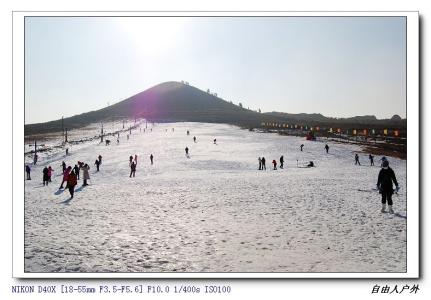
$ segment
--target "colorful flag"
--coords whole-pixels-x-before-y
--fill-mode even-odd
[[[353,135],[356,135],[357,133],[356,129],[353,129]]]
[[[388,134],[388,130],[386,129],[383,130],[384,135],[387,135]]]
[[[394,133],[395,136],[399,136],[399,131],[397,130],[395,130]]]

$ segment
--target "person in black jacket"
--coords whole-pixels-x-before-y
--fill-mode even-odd
[[[130,167],[131,169],[130,176],[128,177],[132,177],[133,174],[133,177],[135,177],[136,167],[136,165],[134,161],[133,161]]]
[[[392,195],[394,191],[392,182],[396,187],[396,191],[400,190],[399,189],[398,183],[393,170],[389,167],[389,163],[386,159],[382,164],[382,168],[379,173],[378,178],[377,186],[379,190],[382,195],[382,208],[381,212],[385,212],[386,208],[386,200],[388,204],[389,213],[394,213],[392,206],[393,204],[392,199]]]
[[[80,167],[79,169],[78,165],[75,164],[74,168],[73,169],[74,172],[77,177],[77,180],[79,180],[79,175]]]
[[[359,159],[359,155],[357,154],[355,154],[355,165],[359,164],[360,165],[361,165]]]
[[[30,174],[31,170],[29,165],[26,165],[26,168],[25,168],[27,176],[27,180],[31,180]]]
[[[44,187],[45,185],[47,186],[49,181],[48,170],[48,169],[45,165],[45,168],[43,170],[43,183]]]
[[[284,158],[283,154],[280,158],[280,169],[283,169],[284,165]]]

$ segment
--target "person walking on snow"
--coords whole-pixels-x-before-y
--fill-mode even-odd
[[[196,137],[194,135],[193,139],[196,144]]]
[[[70,173],[72,169],[71,166],[68,166],[63,173],[63,179],[59,189],[63,189],[63,184],[65,181],[67,185],[68,179],[69,173]]]
[[[389,167],[389,163],[386,159],[382,164],[382,168],[379,173],[378,178],[377,187],[379,191],[382,196],[382,207],[381,212],[385,212],[386,208],[386,200],[389,208],[389,213],[393,214],[394,212],[392,208],[393,203],[392,200],[392,195],[394,191],[393,188],[393,182],[396,186],[396,190],[398,193],[399,187],[394,171]]]
[[[259,169],[257,170],[262,170],[262,160],[260,156],[258,159],[259,165]]]
[[[131,167],[130,165],[131,169],[130,176],[128,177],[132,177],[132,174],[134,178],[135,176],[136,166],[135,162],[132,162]]]
[[[26,171],[26,176],[27,174],[26,180],[31,180],[30,174],[31,170],[29,165],[26,165],[25,169]]]
[[[98,159],[99,161],[99,165],[103,164],[102,163],[102,157],[99,153]]]
[[[43,170],[43,183],[44,187],[46,185],[48,185],[49,179],[48,173],[48,169],[45,165],[45,168]]]
[[[135,159],[135,163],[137,166],[137,161],[138,157],[135,153],[134,161]]]
[[[87,186],[88,185],[87,180],[91,179],[90,178],[89,173],[90,167],[87,165],[89,164],[85,164],[81,169],[83,170],[83,186]]]
[[[374,156],[370,154],[369,153],[370,166],[374,166]]]
[[[266,160],[263,156],[261,160],[262,164],[262,170],[266,170]]]
[[[185,149],[186,156],[188,156],[189,149],[187,146]]]
[[[284,159],[283,154],[280,158],[280,169],[283,169],[284,165]]]
[[[216,139],[213,140],[214,144],[216,144]]]
[[[36,165],[37,164],[38,156],[36,153],[34,156],[34,159],[33,164]]]
[[[150,157],[151,165],[153,165],[153,156],[151,153]]]
[[[129,166],[131,166],[133,160],[133,156],[131,155],[129,158]]]
[[[359,155],[357,154],[355,154],[355,165],[359,164],[360,165],[361,165],[359,161]]]
[[[75,165],[73,169],[74,172],[77,178],[78,181],[79,179],[79,170],[80,170],[78,166],[79,165]]]
[[[305,144],[301,144],[300,146],[300,150],[302,153],[304,145]]]
[[[329,147],[327,143],[325,146],[326,153],[328,154],[329,151]]]
[[[99,160],[95,160],[96,170],[96,172],[99,172],[100,162]]]
[[[273,160],[272,162],[273,166],[273,170],[277,170],[277,164],[276,160]]]
[[[74,196],[74,191],[75,187],[77,184],[77,178],[74,172],[72,171],[69,175],[67,181],[67,187],[69,191],[71,198],[71,200]]]
[[[48,172],[49,182],[52,182],[51,179],[53,172],[54,171],[50,165],[48,168]]]
[[[62,165],[61,163],[63,174],[65,172],[66,168],[66,164],[63,160]]]

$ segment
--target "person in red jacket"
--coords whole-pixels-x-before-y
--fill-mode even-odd
[[[72,168],[70,167],[72,166],[68,166],[66,170],[65,170],[63,174],[63,178],[60,188],[61,189],[63,188],[63,184],[65,181],[67,185],[68,179],[69,173],[70,173]]]
[[[73,171],[68,175],[67,184],[67,186],[69,190],[69,192],[71,196],[72,199],[74,195],[74,191],[76,184],[77,186],[77,177]]]
[[[273,167],[274,168],[272,169],[277,170],[277,164],[276,160],[274,160],[272,161]]]

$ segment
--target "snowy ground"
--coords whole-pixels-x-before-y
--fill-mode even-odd
[[[395,215],[380,212],[380,195],[372,189],[376,184],[379,167],[370,167],[367,155],[360,154],[362,166],[354,166],[354,152],[361,150],[357,145],[331,144],[329,154],[324,153],[324,142],[307,142],[302,138],[246,131],[233,126],[196,123],[156,124],[152,132],[135,130],[128,141],[123,133],[119,146],[115,142],[109,146],[92,142],[71,151],[68,157],[59,154],[43,158],[37,166],[32,168],[32,180],[25,183],[25,272],[316,272],[406,272],[406,161],[388,158],[401,186],[400,194],[394,196]],[[79,160],[90,163],[90,186],[82,188],[79,180],[74,200],[70,200],[68,191],[58,190],[61,179],[59,172],[62,159],[72,166]],[[42,187],[42,168],[49,163],[55,170],[52,185]],[[138,154],[138,165],[135,178],[129,178],[128,156]],[[271,170],[271,159],[278,159],[283,154],[285,158],[285,169]],[[95,173],[94,161],[100,153],[104,157],[100,173]],[[259,156],[266,156],[267,171],[257,171]],[[297,159],[300,166],[312,159],[317,168],[297,168]],[[184,149],[187,145],[190,149],[190,158],[186,158]],[[154,154],[154,166],[150,165],[149,154]],[[298,151],[301,143],[305,143],[304,152]],[[193,143],[193,136],[197,136],[197,143]],[[212,144],[217,137],[217,145]]]

